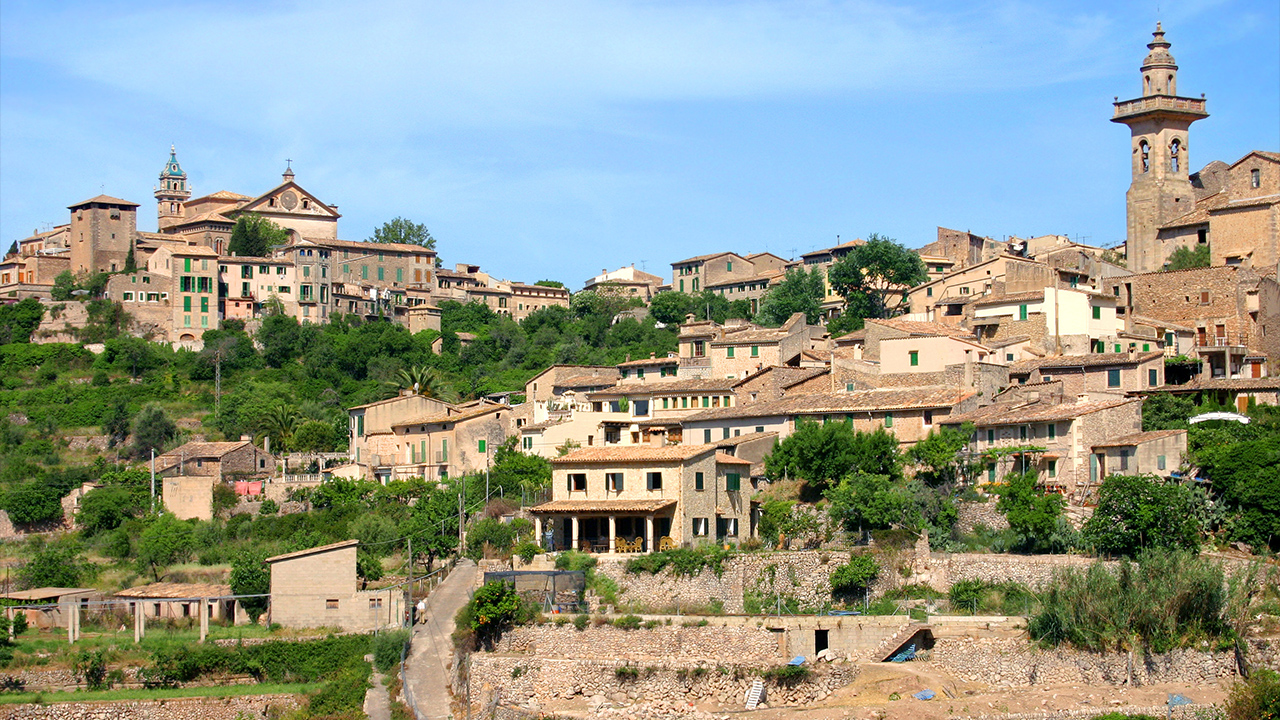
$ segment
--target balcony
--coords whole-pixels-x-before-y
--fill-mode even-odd
[[[1155,95],[1137,99],[1115,102],[1113,121],[1122,122],[1127,119],[1146,114],[1154,114],[1161,113],[1187,115],[1194,115],[1200,117],[1208,117],[1205,98],[1200,99],[1161,95]]]
[[[709,356],[701,356],[697,357],[680,357],[677,364],[682,368],[709,368],[711,365],[711,360]]]
[[[1196,337],[1196,349],[1229,348],[1247,348],[1249,337],[1247,333],[1227,333],[1223,335]]]

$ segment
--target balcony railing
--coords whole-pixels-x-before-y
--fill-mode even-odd
[[[701,368],[710,367],[711,361],[709,356],[702,356],[700,357],[680,357],[678,363],[680,367],[694,367]]]
[[[1203,348],[1248,347],[1248,333],[1229,333],[1219,336],[1196,337],[1196,348]]]
[[[1143,113],[1163,110],[1197,114],[1207,116],[1206,105],[1206,100],[1173,96],[1157,95],[1132,100],[1115,102],[1114,119]]]

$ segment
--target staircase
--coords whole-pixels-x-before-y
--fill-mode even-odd
[[[764,693],[764,685],[762,679],[755,679],[752,684],[747,694],[745,706],[745,710],[754,710],[758,708]]]
[[[910,623],[893,635],[881,642],[877,648],[871,653],[869,660],[873,662],[884,662],[893,661],[908,644],[913,645],[912,650],[916,649],[917,643],[909,643],[917,634],[923,631],[932,636],[932,629],[930,625],[923,623]],[[904,655],[899,661],[906,659],[914,655],[914,651]]]

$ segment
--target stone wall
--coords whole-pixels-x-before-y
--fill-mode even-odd
[[[996,509],[996,499],[992,498],[987,502],[960,502],[956,503],[958,515],[956,523],[957,530],[962,533],[972,533],[975,526],[981,524],[992,530],[1000,531],[1010,527],[1004,514]]]
[[[1086,570],[1097,559],[1075,555],[1030,555],[967,553],[930,553],[925,557],[917,556],[911,581],[928,585],[946,593],[954,583],[964,580],[981,580],[994,583],[1014,581],[1032,588],[1040,587],[1050,581],[1056,573],[1066,569]],[[1104,562],[1109,567],[1115,568],[1116,562]]]
[[[998,686],[1021,687],[1061,684],[1128,685],[1147,685],[1166,683],[1193,685],[1211,684],[1237,673],[1233,652],[1210,652],[1184,649],[1158,654],[1095,653],[1065,648],[1039,649],[1020,639],[938,638],[933,648],[930,661],[959,678]]]
[[[675,625],[628,631],[606,625],[579,631],[572,626],[548,624],[519,627],[505,634],[496,649],[497,653],[514,653],[547,657],[638,660],[643,659],[661,659],[667,662],[693,662],[732,658],[737,663],[767,663],[780,661],[782,653],[776,635],[765,629],[757,627],[683,627]]]
[[[601,703],[608,699],[613,701],[717,703],[726,706],[740,706],[752,682],[769,666],[732,664],[655,662],[647,665],[621,660],[561,659],[476,653],[470,659],[470,689],[472,702],[484,708],[493,704],[516,705],[535,709],[553,700],[579,697]],[[851,683],[857,675],[857,667],[847,663],[812,665],[813,678],[788,689],[766,681],[765,701],[771,706],[801,705],[822,700],[834,691]]]
[[[273,716],[268,714],[268,709],[279,708],[271,712],[282,713],[301,707],[298,698],[291,695],[249,695],[245,696],[211,698],[186,698],[146,701],[97,702],[69,702],[44,705],[33,704],[13,705],[0,705],[0,720],[22,718],[26,720],[161,720],[234,720],[245,715],[255,718]]]

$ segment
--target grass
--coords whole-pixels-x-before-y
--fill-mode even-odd
[[[0,704],[51,703],[70,702],[148,700],[202,697],[227,697],[266,694],[300,694],[313,692],[321,688],[324,683],[265,683],[261,684],[155,689],[124,689],[96,691],[26,693],[0,694]]]
[[[199,627],[185,628],[150,626],[140,645],[134,643],[131,626],[123,632],[118,631],[118,626],[104,627],[84,623],[81,638],[73,645],[67,644],[65,630],[45,631],[31,629],[15,638],[14,657],[8,667],[15,669],[36,666],[55,666],[68,664],[77,653],[88,650],[109,649],[116,653],[113,663],[148,660],[151,650],[170,645],[192,645],[198,643]],[[234,639],[264,638],[285,639],[296,636],[320,636],[329,631],[323,629],[311,629],[294,631],[280,630],[273,632],[260,625],[226,626],[210,623],[208,641]]]

